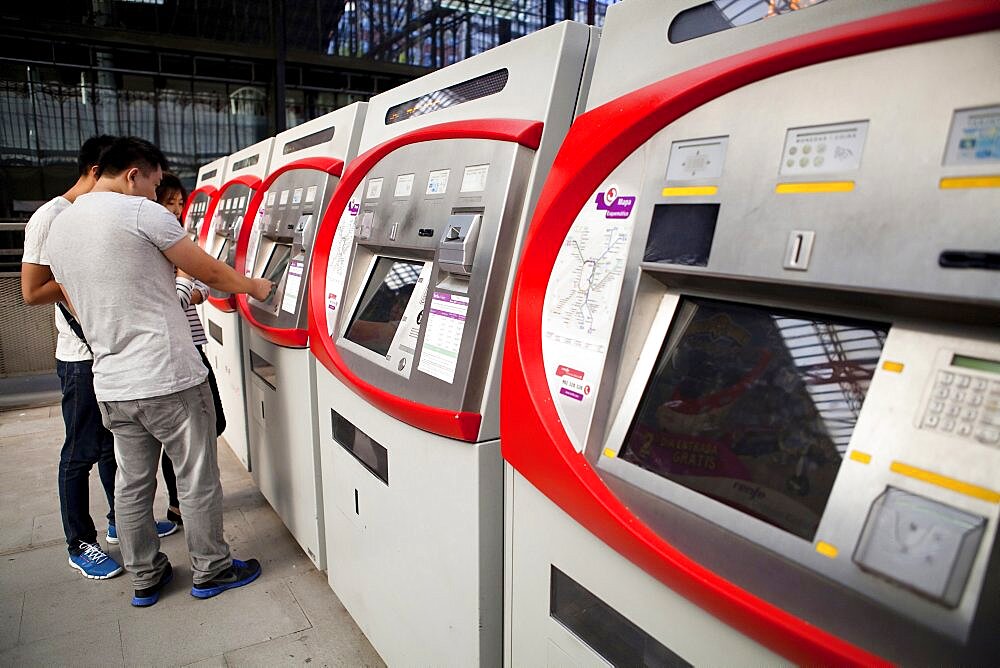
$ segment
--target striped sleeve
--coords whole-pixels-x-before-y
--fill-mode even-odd
[[[189,279],[177,277],[175,280],[176,291],[182,307],[185,311],[194,344],[198,346],[207,344],[207,338],[197,313],[196,309],[191,303],[192,290],[196,288],[200,289],[202,284],[194,283]],[[208,294],[206,290],[203,294]]]
[[[187,310],[191,303],[193,284],[192,280],[178,277],[175,280],[175,288],[182,308]]]

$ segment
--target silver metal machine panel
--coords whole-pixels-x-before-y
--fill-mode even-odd
[[[480,412],[506,285],[513,260],[513,250],[533,151],[510,143],[468,139],[407,146],[393,152],[371,170],[362,199],[337,346],[345,360],[365,380],[399,396],[430,405],[475,412]],[[379,292],[365,290],[383,259],[404,260],[386,280]],[[465,174],[477,174],[471,186]]]
[[[543,320],[543,350],[553,399],[568,435],[627,507],[669,541],[733,582],[812,623],[895,661],[981,659],[996,650],[998,554],[995,546],[1000,492],[1000,276],[990,258],[1000,246],[996,111],[1000,102],[1000,68],[956,67],[957,63],[1000,63],[1000,34],[993,32],[871,53],[788,72],[729,93],[677,119],[619,165],[592,196],[567,238],[548,285]],[[628,213],[608,216],[626,197]]]
[[[239,183],[235,183],[225,188],[221,194],[213,216],[212,225],[208,239],[209,247],[205,250],[217,259],[221,260],[231,267],[235,267],[237,239],[249,202],[253,195],[253,191],[246,185]],[[210,295],[219,298],[226,298],[230,294],[210,288]]]
[[[248,301],[256,319],[264,325],[285,329],[303,329],[307,327],[306,295],[307,279],[312,256],[312,246],[319,223],[337,181],[335,177],[317,170],[303,169],[285,172],[272,183],[263,197],[247,252],[246,266],[251,276],[268,278],[276,287],[265,301],[259,301],[250,297]]]
[[[188,205],[184,222],[184,228],[197,244],[210,201],[212,197],[204,192],[196,192]],[[206,187],[217,188],[222,185],[228,157],[222,157],[201,167],[199,170],[196,182],[196,190]]]

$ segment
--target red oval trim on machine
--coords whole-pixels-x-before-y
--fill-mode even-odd
[[[215,202],[210,206],[210,210],[205,213],[209,222],[207,226],[203,223],[200,239],[200,245],[204,251],[207,240],[209,227],[211,227],[211,217],[214,213],[217,204],[221,199],[227,188],[234,185],[244,185],[255,191],[259,189],[262,180],[257,177],[244,175],[233,178],[220,187]],[[207,302],[219,310],[228,313],[237,311],[237,303],[234,295],[224,298],[217,298],[209,295]],[[251,201],[256,195],[256,191],[251,197]],[[248,218],[244,214],[244,221]]]
[[[481,414],[433,407],[391,394],[361,379],[345,364],[326,331],[325,280],[332,242],[341,217],[351,197],[372,168],[388,154],[404,146],[423,142],[451,139],[483,139],[513,142],[534,150],[540,145],[543,128],[543,122],[515,119],[479,119],[470,121],[455,121],[424,127],[388,140],[365,152],[349,164],[336,190],[318,229],[310,271],[309,300],[309,345],[314,355],[325,367],[362,397],[388,414],[415,427],[447,437],[473,442],[478,438]]]
[[[189,210],[198,194],[205,193],[209,198],[209,202],[203,222],[202,226],[204,229],[204,220],[210,220],[210,214],[214,212],[216,197],[219,191],[213,186],[207,185],[196,188],[188,195],[183,208],[181,218],[181,222],[186,221]],[[201,243],[202,230],[199,230],[198,243]]]
[[[662,128],[696,108],[735,89],[778,74],[814,64],[885,49],[1000,28],[1000,3],[984,0],[947,0],[813,32],[718,60],[639,89],[583,114],[575,121],[556,158],[532,221],[515,284],[506,335],[501,397],[501,440],[503,457],[545,495],[611,547],[674,590],[762,644],[798,663],[822,665],[880,665],[888,662],[789,613],[740,588],[686,556],[635,517],[608,488],[564,432],[549,391],[542,354],[542,313],[547,284],[560,248],[578,213],[603,181],[626,158]]]
[[[263,181],[251,199],[244,218],[244,222],[254,220],[263,200],[264,194],[279,176],[292,170],[307,169],[324,172],[333,176],[340,177],[343,172],[344,162],[339,159],[327,157],[311,157],[290,162],[278,168]],[[235,298],[240,315],[267,340],[276,345],[291,348],[308,348],[309,333],[307,329],[286,329],[271,327],[260,322],[254,317],[246,294],[237,294]],[[237,242],[235,270],[243,276],[246,268],[246,256],[253,224],[241,226]]]

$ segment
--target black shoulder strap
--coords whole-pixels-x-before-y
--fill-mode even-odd
[[[63,302],[57,302],[57,305],[72,331],[86,347],[88,351],[93,355],[93,351],[87,340],[80,324]]]

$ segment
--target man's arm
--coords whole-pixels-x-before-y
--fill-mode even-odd
[[[218,290],[229,293],[247,293],[259,300],[266,299],[272,288],[271,282],[265,279],[253,279],[242,276],[226,264],[210,256],[185,235],[182,239],[163,252],[166,258],[183,272]]]
[[[21,288],[23,301],[29,305],[41,305],[54,303],[62,299],[62,293],[59,285],[55,280],[49,266],[24,262],[21,266]]]

